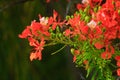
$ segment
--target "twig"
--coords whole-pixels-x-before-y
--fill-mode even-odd
[[[65,16],[66,17],[69,12],[72,1],[70,0],[69,1],[69,3],[67,4]]]
[[[63,47],[56,51],[51,54],[52,55],[53,55],[59,52],[65,48],[66,46],[65,44]]]

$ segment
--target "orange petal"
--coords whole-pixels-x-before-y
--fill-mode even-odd
[[[30,60],[33,61],[31,60],[36,59],[36,54],[35,53],[31,53],[30,56]]]

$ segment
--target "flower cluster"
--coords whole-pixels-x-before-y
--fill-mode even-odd
[[[87,74],[86,77],[88,77],[92,71],[93,73],[92,80],[96,79],[97,77],[97,80],[114,80],[113,73],[114,69],[116,71],[118,76],[120,76],[120,1],[118,0],[108,0],[104,3],[102,3],[102,0],[83,0],[81,4],[77,4],[77,9],[79,10],[74,13],[74,14],[70,16],[66,16],[66,19],[63,21],[61,21],[56,11],[53,11],[53,16],[49,17],[43,17],[39,16],[39,22],[35,21],[32,21],[31,25],[26,27],[26,29],[18,36],[21,38],[27,38],[29,42],[30,46],[32,46],[34,49],[30,56],[30,60],[37,59],[41,60],[42,58],[42,50],[47,46],[55,45],[60,43],[65,45],[60,50],[64,48],[67,45],[71,47],[71,52],[73,55],[73,62],[75,62],[76,63],[78,67],[83,67],[87,70]],[[96,69],[95,70],[95,71],[92,70]]]
[[[30,46],[32,46],[34,48],[33,51],[30,56],[30,57],[31,62],[33,59],[37,59],[41,60],[42,59],[41,55],[42,56],[41,50],[42,52],[43,48],[45,45],[46,40],[50,40],[51,35],[50,30],[51,27],[51,30],[55,30],[56,28],[56,26],[61,26],[65,23],[64,22],[60,22],[56,20],[56,19],[58,15],[58,14],[55,10],[53,13],[53,17],[47,18],[43,17],[42,18],[40,14],[39,18],[40,22],[38,22],[34,21],[36,20],[32,21],[31,25],[26,27],[26,29],[22,32],[23,33],[18,36],[21,38],[27,38],[29,42]]]

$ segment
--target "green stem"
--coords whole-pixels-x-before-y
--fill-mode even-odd
[[[50,42],[52,43],[46,44],[45,43],[44,47],[55,45],[58,43],[54,43]]]
[[[56,51],[50,54],[53,55],[59,52],[67,46],[68,45],[64,45],[63,47]]]
[[[53,39],[49,39],[55,42],[56,44],[59,43],[69,45],[71,45],[73,42],[69,40],[70,41],[61,40],[57,38]]]

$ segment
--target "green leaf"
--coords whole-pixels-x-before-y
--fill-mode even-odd
[[[99,69],[96,67],[94,70],[91,80],[96,80],[94,79],[98,76],[97,75]]]
[[[90,65],[88,69],[87,68],[87,73],[86,78],[89,76],[92,71],[94,67]]]

